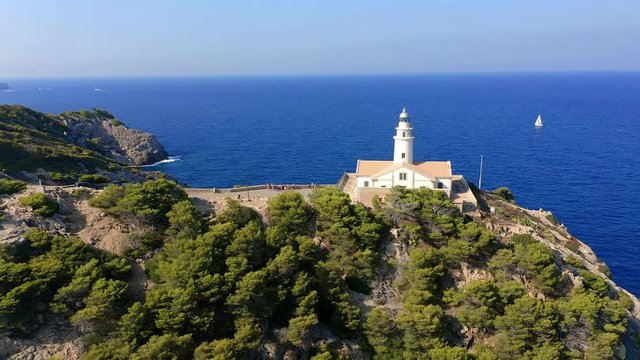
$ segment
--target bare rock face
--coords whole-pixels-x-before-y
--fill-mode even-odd
[[[104,155],[124,164],[135,165],[149,165],[165,159],[169,156],[163,146],[152,134],[129,128],[106,111],[97,110],[93,113],[88,111],[64,113],[60,114],[60,121],[70,129],[67,135],[73,142],[80,146],[96,150]]]
[[[148,165],[166,159],[169,155],[161,144],[157,140],[154,135],[138,130],[132,130],[123,125],[115,126],[103,123],[109,134],[113,136],[119,147],[126,155],[130,159],[132,164],[137,165]]]

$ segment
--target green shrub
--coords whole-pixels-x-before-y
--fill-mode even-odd
[[[5,179],[0,179],[0,195],[5,194],[6,194],[10,195],[21,191],[26,189],[26,183],[25,183],[21,181]]]
[[[109,186],[88,201],[91,206],[102,208],[108,213],[123,219],[134,220],[142,227],[149,225],[153,226],[166,224],[167,220],[166,214],[171,210],[174,204],[183,200],[187,199],[187,194],[174,182],[164,179],[152,180],[139,184],[126,184],[122,186],[113,185]]]
[[[515,218],[514,221],[519,224],[525,226],[530,227],[530,228],[534,226],[534,222],[530,219],[526,217],[517,217],[519,218]]]
[[[530,280],[530,283],[540,290],[547,294],[552,293],[560,279],[559,273],[553,253],[546,247],[527,234],[517,234],[512,236],[513,249],[504,249],[500,250],[489,260],[488,265],[498,277],[510,279],[516,276],[524,276]]]
[[[615,349],[619,343],[621,335],[626,332],[627,314],[621,302],[613,300],[607,296],[602,297],[592,291],[574,291],[570,295],[555,302],[557,308],[561,316],[560,328],[565,335],[563,341],[570,349],[581,349],[581,356],[571,356],[572,359],[612,359]],[[589,333],[587,338],[580,335]]]
[[[527,234],[515,234],[511,236],[510,241],[514,244],[520,244],[525,245],[536,244],[540,243],[531,236]]]
[[[565,244],[565,248],[566,248],[571,251],[578,254],[580,253],[579,245],[578,243],[573,241],[570,241]]]
[[[504,315],[500,316],[495,319],[495,324],[498,331],[495,337],[495,351],[499,358],[512,359],[521,357],[512,357],[508,354],[523,354],[527,352],[534,351],[539,348],[550,345],[557,341],[559,333],[558,325],[560,320],[553,303],[547,302],[537,299],[525,296],[515,300],[513,304],[506,307]],[[554,359],[560,358],[557,356],[547,358]],[[540,358],[536,356],[532,358]]]
[[[95,137],[88,139],[86,142],[87,147],[97,149],[99,149],[102,144],[102,142],[101,138],[97,137]]]
[[[55,201],[51,199],[44,194],[38,192],[20,198],[19,201],[22,206],[29,207],[33,210],[33,213],[40,216],[47,217],[51,216],[56,213],[59,209],[59,204]]]
[[[548,230],[544,230],[543,234],[544,238],[548,240],[549,241],[555,242],[556,241],[556,237],[555,236],[552,232]]]
[[[487,329],[493,327],[493,321],[500,312],[503,307],[498,288],[493,282],[489,281],[474,280],[463,288],[456,291],[452,289],[445,291],[445,300],[450,306],[457,307],[456,316],[462,323],[472,328]]]
[[[476,358],[469,354],[468,354],[466,349],[462,347],[444,347],[442,348],[436,348],[432,349],[429,353],[431,360],[472,360]]]
[[[402,359],[402,340],[399,335],[398,330],[387,312],[380,308],[374,308],[367,314],[364,326],[364,333],[367,337],[368,342],[373,348],[376,354],[375,359]]]
[[[605,279],[598,275],[592,273],[586,270],[585,270],[580,273],[583,279],[583,286],[585,289],[593,292],[600,297],[604,297],[608,295],[610,288]]]
[[[87,182],[95,184],[100,184],[109,183],[110,179],[104,176],[96,174],[85,174],[80,176],[79,181],[83,182]]]
[[[60,183],[72,183],[75,179],[76,178],[72,175],[59,172],[50,172],[49,174],[49,178],[54,181]]]
[[[565,258],[565,262],[570,265],[576,268],[580,269],[584,269],[585,267],[583,263],[576,258],[570,255]]]
[[[555,225],[559,225],[561,224],[558,220],[553,214],[549,213],[549,214],[545,216],[545,219],[551,223]]]
[[[298,193],[291,191],[286,191],[268,200],[267,203],[269,211],[268,216],[271,225],[280,227],[292,236],[299,235],[305,235],[309,232],[308,225],[311,218],[311,210],[304,198]]]
[[[116,204],[124,195],[125,189],[123,186],[111,185],[103,190],[99,193],[93,196],[89,201],[89,205],[95,207],[104,209],[108,209],[116,206]]]
[[[80,188],[76,189],[75,189],[69,194],[73,197],[77,199],[81,198],[85,195],[88,195],[89,193],[86,189]]]
[[[92,108],[93,112],[98,116],[114,120],[116,121],[114,115],[109,112],[108,111],[97,108],[93,107],[95,108]]]
[[[635,305],[631,298],[626,292],[622,291],[618,291],[617,296],[618,294],[618,300],[622,306],[626,309],[631,312],[633,312]]]
[[[462,215],[459,210],[450,200],[446,193],[437,190],[425,189],[410,190],[400,186],[395,186],[385,197],[385,202],[381,206],[379,217],[389,224],[406,229],[411,226],[412,236],[412,241],[419,239],[433,243],[442,242],[455,233],[457,227],[461,225],[463,221]],[[418,225],[418,227],[413,226],[412,224]]]
[[[145,234],[131,234],[128,239],[129,245],[124,254],[128,257],[136,259],[143,258],[147,254],[152,251],[159,248],[163,245],[163,239],[161,234],[156,232],[152,232]]]
[[[105,329],[114,325],[114,320],[120,316],[126,293],[126,278],[131,267],[125,259],[118,258],[113,255],[97,251],[78,239],[58,236],[53,237],[41,230],[33,228],[22,234],[25,241],[7,244],[0,244],[0,273],[2,277],[0,284],[0,331],[4,334],[11,333],[30,334],[41,325],[48,323],[52,311],[66,318],[78,312],[83,320],[90,320],[92,327]]]
[[[598,269],[599,271],[609,278],[611,278],[611,272],[607,265],[603,263],[601,263],[600,265],[599,263]]]
[[[515,203],[515,199],[511,191],[506,187],[501,187],[492,191],[493,194],[501,198],[506,201],[510,202],[511,203]]]

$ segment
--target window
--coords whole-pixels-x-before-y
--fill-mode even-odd
[[[369,181],[364,181],[364,187],[369,187]]]
[[[403,173],[399,173],[399,180],[406,180],[407,178],[407,173],[401,172]]]
[[[402,159],[405,159],[406,155],[405,153],[402,153],[401,156]]]
[[[381,185],[382,188],[386,188],[386,185]]]
[[[437,187],[438,189],[442,189],[444,188],[443,183],[439,182],[437,183]]]
[[[402,137],[406,137],[406,132],[402,132]]]

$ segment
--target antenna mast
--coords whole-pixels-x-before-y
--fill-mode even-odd
[[[480,172],[479,176],[478,189],[481,189],[482,185],[482,181],[483,165],[483,156],[481,153],[480,158]]]

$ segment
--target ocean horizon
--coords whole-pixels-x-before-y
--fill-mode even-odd
[[[451,160],[454,172],[478,184],[480,154],[484,157],[483,189],[507,186],[512,190],[518,204],[528,208],[551,210],[574,236],[588,244],[610,266],[615,282],[640,296],[639,264],[636,260],[640,255],[640,218],[635,211],[640,201],[640,72],[515,72],[511,73],[472,73],[380,75],[313,75],[132,77],[0,79],[11,87],[11,92],[0,91],[0,103],[25,105],[40,111],[52,113],[96,107],[111,112],[130,127],[152,132],[178,160],[152,167],[166,172],[182,182],[196,187],[230,187],[237,184],[286,183],[336,183],[344,171],[354,171],[358,159],[384,160],[392,157],[394,128],[402,107],[407,106],[414,127],[416,160]],[[545,126],[535,129],[534,122],[539,113]]]

